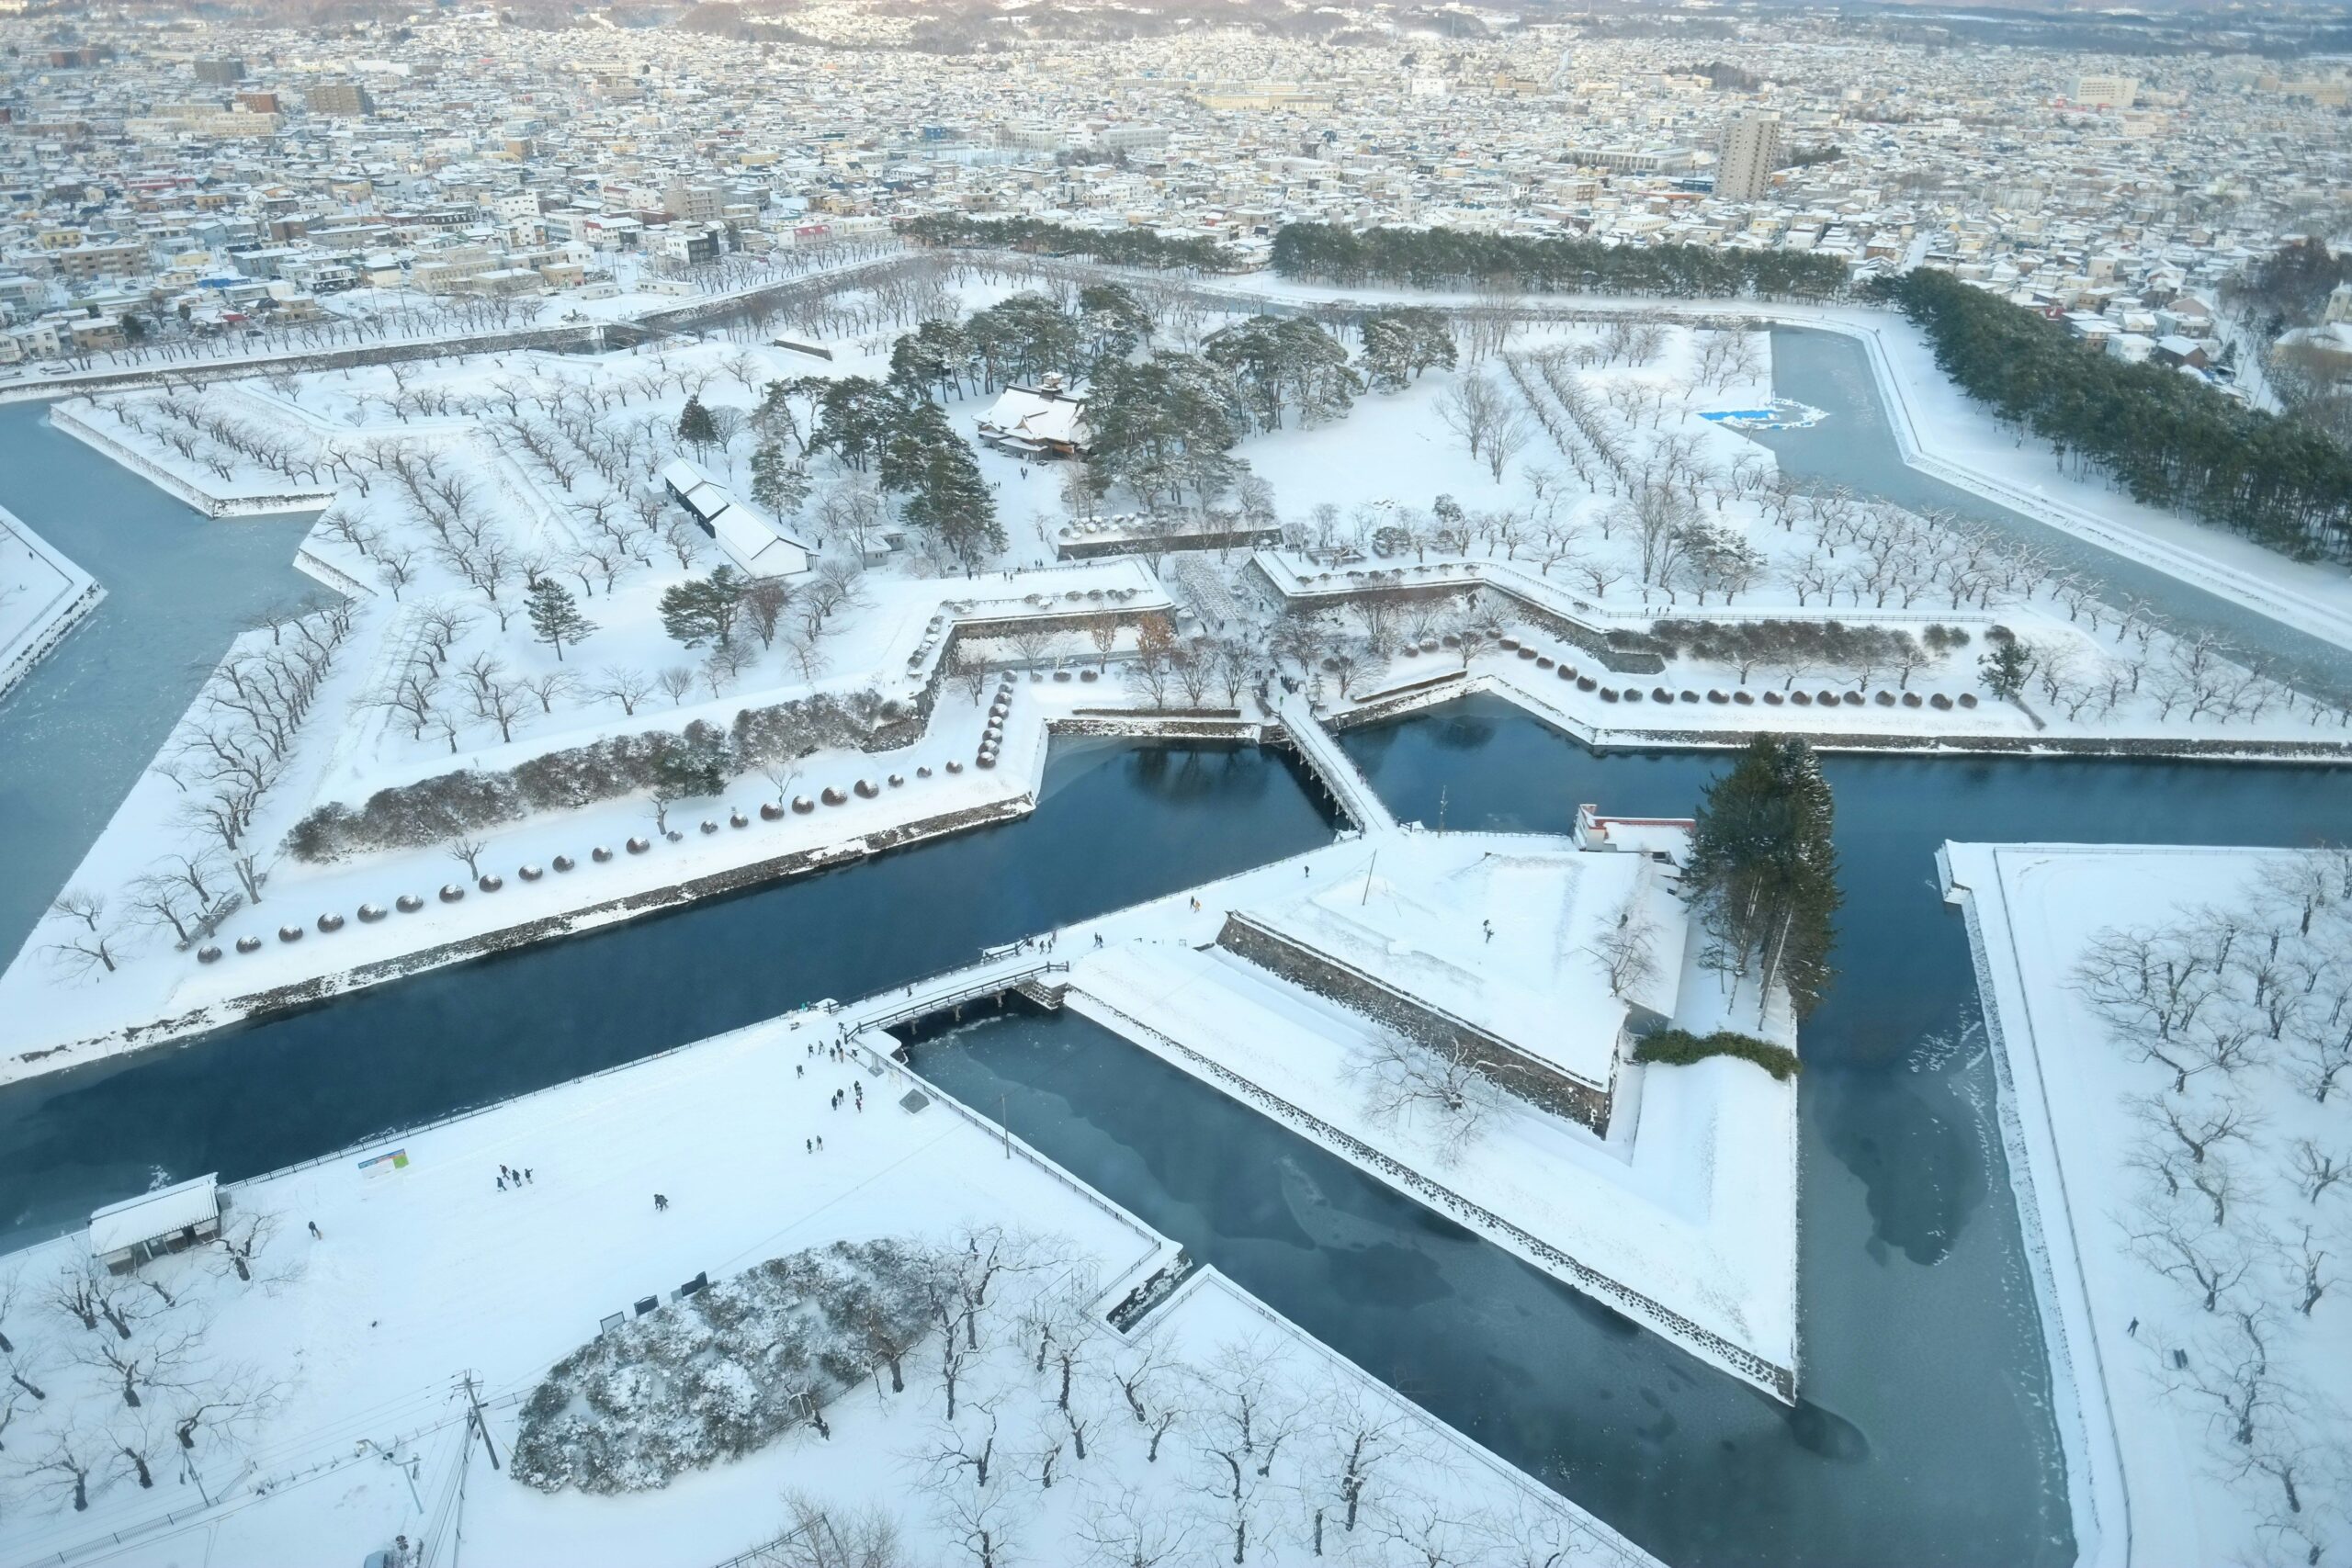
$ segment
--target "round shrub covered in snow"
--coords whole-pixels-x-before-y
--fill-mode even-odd
[[[444,886],[438,895],[441,901],[445,903],[453,903],[462,900],[466,895],[464,887],[452,884]]]
[[[595,846],[592,852],[592,859],[598,863],[607,863],[613,859],[613,852],[606,846]]]
[[[222,956],[222,950],[215,944],[206,944],[198,949],[197,956],[199,963],[209,964],[218,962]]]
[[[524,1405],[510,1465],[514,1478],[541,1490],[612,1494],[659,1489],[685,1472],[752,1453],[797,1427],[824,1428],[824,1407],[871,1375],[903,1390],[902,1359],[926,1332],[923,1281],[940,1265],[932,1254],[894,1242],[839,1243],[766,1262],[605,1333],[555,1365]]]
[[[330,911],[320,916],[316,922],[317,929],[322,933],[331,934],[341,930],[345,923],[345,918],[338,913]]]
[[[572,857],[563,854],[559,854],[553,858],[551,863],[553,869],[559,873],[568,873],[575,868],[576,863]]]
[[[411,894],[402,894],[396,900],[396,907],[401,913],[415,913],[424,907],[423,899],[418,896]]]
[[[303,927],[296,925],[287,925],[279,927],[278,937],[281,942],[288,943],[300,942],[305,934]]]
[[[263,944],[260,937],[249,934],[239,938],[236,943],[236,950],[241,953],[248,954],[260,950]]]

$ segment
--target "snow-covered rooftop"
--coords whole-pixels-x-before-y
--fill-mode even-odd
[[[91,1252],[101,1258],[200,1224],[207,1224],[220,1218],[216,1176],[209,1174],[98,1209],[92,1213],[88,1235]]]

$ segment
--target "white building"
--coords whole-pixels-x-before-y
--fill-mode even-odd
[[[739,501],[691,462],[681,458],[666,466],[661,474],[666,491],[716,543],[737,570],[752,578],[793,577],[809,570],[812,550],[769,519]]]
[[[89,1223],[88,1243],[91,1255],[112,1272],[123,1273],[153,1258],[181,1251],[217,1238],[220,1233],[220,1210],[216,1176],[209,1174],[94,1211]]]
[[[1038,455],[1083,456],[1091,446],[1091,433],[1085,421],[1086,396],[1083,389],[1065,389],[1057,377],[1047,377],[1035,388],[1008,387],[987,412],[976,417],[978,433],[983,440],[1004,450]]]
[[[2071,102],[2079,107],[2129,107],[2136,98],[2139,85],[2136,77],[2110,74],[2084,74],[2076,76]]]

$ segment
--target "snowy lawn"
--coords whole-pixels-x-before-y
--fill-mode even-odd
[[[2029,1231],[2041,1233],[2041,1277],[2059,1381],[2077,1404],[2064,1419],[2077,1497],[2097,1516],[2086,1561],[2294,1562],[2340,1547],[2347,1484],[2344,1427],[2352,1401],[2352,1314],[2339,1280],[2352,1204],[2343,1179],[2349,943],[2340,863],[2290,851],[1950,845],[1951,879],[1981,937],[1980,971],[2006,1073]],[[2300,887],[2328,891],[2305,938]],[[2173,978],[2181,982],[2169,1042],[2156,1033]],[[2155,1003],[2138,984],[2146,955]],[[2185,1089],[2165,1060],[2188,1067]],[[2313,1098],[2332,1064],[2332,1093]]]
[[[6,1318],[20,1365],[40,1375],[50,1399],[17,1414],[10,1451],[88,1463],[88,1512],[72,1510],[69,1489],[13,1505],[0,1529],[9,1562],[104,1543],[114,1563],[355,1561],[404,1535],[435,1562],[467,1560],[702,1568],[785,1530],[787,1492],[842,1516],[871,1506],[888,1515],[921,1561],[976,1561],[970,1531],[986,1524],[1011,1562],[1078,1562],[1088,1532],[1141,1524],[1211,1544],[1248,1523],[1254,1562],[1306,1560],[1317,1504],[1355,1562],[1404,1562],[1431,1529],[1464,1542],[1540,1533],[1580,1562],[1642,1561],[1567,1506],[1402,1404],[1212,1276],[1201,1277],[1131,1340],[1099,1314],[1175,1252],[1170,1245],[946,1102],[904,1111],[902,1073],[808,1053],[836,1036],[829,1016],[802,1013],[384,1142],[407,1163],[371,1177],[348,1159],[297,1169],[234,1189],[228,1230],[241,1243],[265,1220],[246,1284],[215,1247],[150,1264],[124,1293],[137,1319],[129,1342],[89,1330],[36,1300],[43,1281],[79,1265],[70,1238],[5,1260],[21,1287]],[[551,1365],[596,1335],[598,1320],[706,1272],[713,1280],[809,1247],[888,1236],[936,1248],[959,1265],[974,1245],[1016,1257],[966,1329],[978,1348],[948,1358],[959,1382],[956,1421],[947,1422],[940,1335],[907,1353],[905,1393],[889,1395],[882,1368],[828,1409],[829,1438],[809,1429],[655,1491],[608,1497],[533,1490],[490,1465],[465,1422],[469,1376],[502,1461],[510,1457],[521,1403]],[[1217,1495],[1218,1454],[1235,1440],[1230,1397],[1292,1437],[1236,1497]],[[104,1341],[133,1355],[187,1337],[178,1365],[127,1410],[107,1373],[76,1362]],[[1351,1422],[1378,1433],[1360,1529],[1340,1529],[1334,1456]],[[215,1404],[185,1468],[165,1420],[207,1399]],[[151,1457],[153,1489],[137,1485],[123,1446]],[[520,1190],[502,1190],[501,1165],[530,1171]],[[969,1460],[993,1445],[985,1485]],[[141,1299],[151,1278],[175,1300]]]

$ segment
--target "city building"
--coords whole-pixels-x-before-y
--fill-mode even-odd
[[[1714,194],[1724,199],[1746,201],[1760,200],[1770,190],[1781,157],[1782,123],[1778,114],[1751,113],[1739,115],[1726,126],[1721,144]]]

